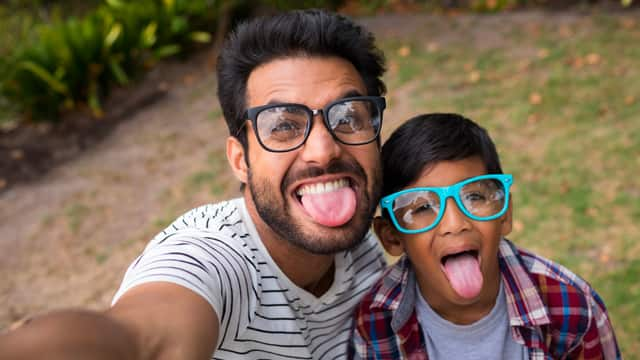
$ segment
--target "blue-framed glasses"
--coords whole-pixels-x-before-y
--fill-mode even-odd
[[[509,203],[510,189],[513,182],[513,176],[509,174],[488,174],[467,179],[447,187],[420,187],[403,190],[384,197],[380,203],[381,208],[389,213],[395,227],[401,232],[411,234],[429,231],[438,225],[441,220],[446,209],[447,198],[453,198],[461,211],[471,219],[481,221],[489,221],[500,217],[506,212]]]

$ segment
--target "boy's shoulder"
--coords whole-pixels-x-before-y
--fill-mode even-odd
[[[385,269],[381,276],[374,284],[364,297],[358,306],[358,313],[363,312],[369,312],[394,310],[398,307],[407,283],[409,273],[408,269],[409,261],[407,257],[403,256],[394,263]]]
[[[522,271],[526,272],[533,281],[540,292],[545,293],[552,293],[559,290],[557,287],[561,287],[569,291],[591,296],[593,290],[589,284],[582,278],[571,270],[556,262],[521,247],[515,245],[508,240],[503,240],[500,246],[500,256],[504,265],[502,270],[508,269],[513,277],[523,276]]]
[[[501,270],[508,300],[512,305],[513,312],[523,312],[518,314],[520,318],[528,319],[521,325],[534,324],[545,318],[551,323],[552,328],[561,329],[566,333],[581,334],[589,327],[594,315],[594,307],[604,308],[604,304],[598,295],[586,281],[567,268],[553,261],[512,244],[507,239],[500,244],[500,255]]]

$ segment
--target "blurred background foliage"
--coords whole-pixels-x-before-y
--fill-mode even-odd
[[[551,7],[594,4],[594,0],[376,0],[181,0],[88,0],[84,1],[38,0],[0,0],[0,124],[35,121],[57,122],[63,112],[74,109],[89,109],[93,117],[100,118],[104,112],[101,102],[114,86],[126,86],[163,58],[171,56],[183,56],[198,48],[198,44],[211,42],[216,32],[224,32],[232,22],[256,13],[295,8],[316,7],[339,9],[348,13],[368,14],[384,11],[418,10],[423,11],[452,11],[496,12],[536,6]],[[615,4],[620,8],[633,6],[632,0],[599,1]]]

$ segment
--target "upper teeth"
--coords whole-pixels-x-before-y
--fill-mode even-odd
[[[305,195],[314,194],[320,194],[335,191],[338,189],[343,188],[348,186],[348,179],[341,179],[323,183],[308,184],[301,187],[297,190],[297,195],[301,196]]]

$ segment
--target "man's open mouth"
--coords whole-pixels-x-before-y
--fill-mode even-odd
[[[340,226],[348,222],[352,218],[355,213],[357,202],[356,193],[349,178],[345,177],[328,181],[304,184],[296,189],[295,194],[302,207],[309,216],[316,222],[322,225],[330,227]]]
[[[349,187],[350,181],[346,178],[337,179],[337,180],[321,183],[304,184],[296,190],[296,194],[300,200],[300,198],[305,195],[315,195],[335,191],[341,188]]]

